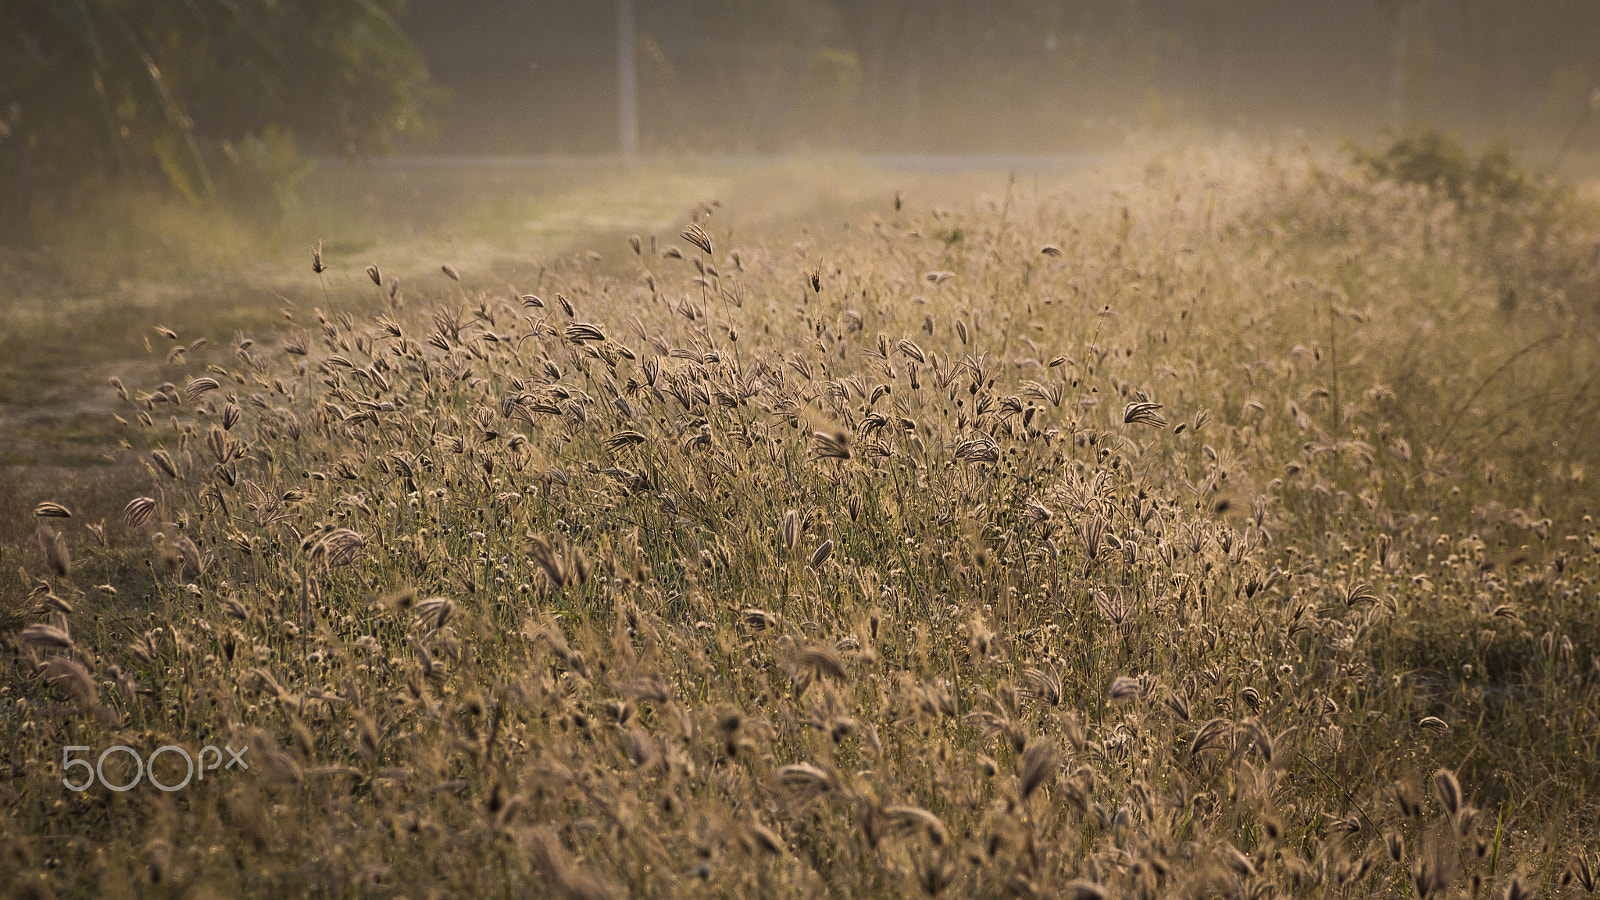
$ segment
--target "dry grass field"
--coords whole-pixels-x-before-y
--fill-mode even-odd
[[[138,326],[151,351],[93,389],[118,464],[53,481],[39,468],[9,502],[4,566],[20,580],[0,618],[0,887],[19,896],[789,897],[1583,897],[1600,879],[1600,525],[1600,216],[1589,202],[1492,159],[1418,178],[1416,149],[1354,163],[1292,151],[1161,150],[1064,186],[1021,181],[957,201],[883,188],[824,216],[752,230],[725,207],[493,273],[448,259],[366,257],[367,247],[296,251],[295,293],[220,339],[160,317]],[[200,777],[171,792],[186,768],[172,745],[200,758]]]

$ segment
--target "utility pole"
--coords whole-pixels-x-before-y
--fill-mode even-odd
[[[624,160],[630,162],[636,161],[639,155],[638,97],[635,58],[636,41],[635,36],[633,0],[618,0],[617,52],[618,100],[619,153]]]

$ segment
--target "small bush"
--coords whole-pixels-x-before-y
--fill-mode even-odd
[[[1420,185],[1442,193],[1459,202],[1475,197],[1499,201],[1525,199],[1535,192],[1535,179],[1515,162],[1509,149],[1503,145],[1491,146],[1474,160],[1471,153],[1456,137],[1425,126],[1399,137],[1386,149],[1379,151],[1354,150],[1352,155],[1356,164],[1376,178]]]
[[[1376,151],[1353,149],[1354,179],[1335,178],[1353,192],[1338,209],[1374,208],[1362,205],[1361,194],[1372,199],[1387,186],[1409,187],[1422,193],[1413,202],[1424,205],[1454,204],[1456,210],[1432,218],[1439,228],[1459,231],[1466,262],[1493,277],[1501,311],[1507,317],[1523,311],[1541,316],[1551,312],[1592,316],[1600,312],[1600,255],[1597,251],[1595,211],[1576,200],[1568,186],[1528,172],[1504,145],[1491,146],[1476,157],[1455,137],[1425,126],[1395,140],[1388,148]],[[1423,232],[1424,249],[1449,239],[1435,229]]]

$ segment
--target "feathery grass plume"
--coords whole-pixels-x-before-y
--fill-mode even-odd
[[[1470,836],[1475,828],[1480,814],[1476,807],[1463,804],[1456,814],[1452,816],[1452,824],[1458,836],[1464,839]]]
[[[1391,792],[1402,815],[1407,818],[1421,818],[1425,811],[1418,786],[1412,780],[1399,780],[1394,783]]]
[[[1046,738],[1035,738],[1029,743],[1018,762],[1019,794],[1024,803],[1038,789],[1054,779],[1059,768],[1058,754],[1053,742]]]
[[[263,667],[257,667],[245,673],[241,680],[241,685],[244,689],[267,695],[275,699],[285,697],[287,693],[270,670]]]
[[[71,649],[75,644],[66,629],[42,623],[26,627],[18,635],[19,642],[26,647],[46,649]]]
[[[1239,723],[1240,732],[1261,755],[1264,762],[1271,764],[1274,758],[1275,746],[1274,740],[1263,724],[1253,717],[1245,719]]]
[[[430,630],[438,630],[444,628],[456,614],[458,607],[452,599],[444,597],[434,597],[423,600],[416,604],[415,624],[420,628]]]
[[[308,555],[314,561],[323,561],[330,567],[341,567],[352,563],[367,544],[367,539],[356,531],[346,528],[337,528],[311,545]]]
[[[750,841],[754,848],[771,855],[781,855],[784,851],[785,845],[781,837],[774,831],[757,822],[751,822],[746,826]]]
[[[841,431],[830,433],[818,431],[813,433],[812,458],[817,459],[834,459],[847,460],[851,458],[851,452],[849,448],[850,437],[847,432]]]
[[[1586,892],[1593,893],[1600,884],[1600,869],[1595,864],[1588,850],[1578,852],[1575,863],[1575,869],[1578,880]]]
[[[250,757],[252,774],[257,774],[266,784],[293,788],[301,784],[305,781],[305,770],[291,754],[277,746],[275,742],[262,742],[251,746]]]
[[[967,462],[976,462],[994,464],[999,462],[1001,450],[997,442],[987,435],[979,434],[961,441],[957,443],[952,454],[956,459]]]
[[[166,476],[176,480],[179,476],[177,468],[170,454],[164,449],[159,448],[151,452],[151,458]]]
[[[790,509],[785,512],[780,522],[780,533],[782,542],[785,549],[792,552],[797,548],[800,538],[800,519],[797,510]]]
[[[196,401],[207,392],[220,389],[221,385],[215,378],[208,376],[202,376],[189,380],[185,389],[186,398],[192,403]]]
[[[224,611],[231,618],[241,621],[248,621],[250,617],[248,609],[237,596],[231,595],[223,600]]]
[[[1123,420],[1125,424],[1141,424],[1157,428],[1165,427],[1167,419],[1157,411],[1162,408],[1162,404],[1146,401],[1137,401],[1128,404],[1124,410]]]
[[[460,282],[462,277],[456,267],[450,264],[442,264],[440,270],[453,281]]]
[[[225,430],[213,425],[207,434],[206,443],[214,458],[218,464],[223,464],[229,461],[233,454],[233,443],[228,439]]]
[[[160,528],[160,569],[182,577],[127,579],[116,537],[72,573],[114,583],[83,600],[63,580],[12,606],[9,633],[26,663],[0,684],[34,726],[5,732],[21,759],[59,754],[62,736],[92,725],[33,669],[56,653],[78,661],[140,728],[183,747],[234,739],[224,720],[251,722],[284,742],[283,771],[216,772],[215,803],[179,803],[141,832],[132,818],[108,818],[99,870],[82,842],[50,842],[48,808],[0,814],[0,828],[46,844],[59,872],[137,871],[154,833],[174,843],[165,881],[234,883],[202,851],[257,861],[238,889],[381,893],[410,878],[447,892],[559,895],[583,871],[621,895],[1362,896],[1413,891],[1411,867],[1429,832],[1501,895],[1513,872],[1560,874],[1563,837],[1586,820],[1566,809],[1594,785],[1559,767],[1570,742],[1526,740],[1550,721],[1592,731],[1593,681],[1582,670],[1581,601],[1593,594],[1600,534],[1575,466],[1600,467],[1600,449],[1569,440],[1600,417],[1580,395],[1555,410],[1537,399],[1567,360],[1498,347],[1503,324],[1476,322],[1476,300],[1515,286],[1530,340],[1547,333],[1538,298],[1594,297],[1600,264],[1551,258],[1561,229],[1505,229],[1540,236],[1537,273],[1512,265],[1461,265],[1460,236],[1505,210],[1387,188],[1377,209],[1334,170],[1311,179],[1277,166],[1245,191],[1210,173],[1127,179],[1127,197],[1067,199],[1052,189],[969,211],[908,214],[797,234],[802,244],[751,248],[744,261],[715,239],[750,302],[740,308],[716,262],[684,237],[683,265],[649,273],[640,237],[633,272],[588,264],[582,250],[536,270],[535,296],[438,284],[431,307],[365,319],[334,304],[297,315],[275,336],[233,341],[237,374],[218,365],[180,377],[159,364],[177,339],[159,337],[145,377],[177,383],[129,392],[136,477],[170,480],[149,454],[159,447],[182,477],[147,508],[144,538]],[[1447,821],[1416,780],[1416,814],[1372,798],[1384,775],[1414,769],[1416,742],[1444,740],[1417,721],[1428,713],[1452,724],[1492,699],[1497,714],[1481,721],[1480,763],[1505,771],[1526,797],[1508,806],[1494,844],[1464,796]],[[1334,399],[1321,318],[1287,301],[1326,284],[1373,308],[1340,382],[1377,387]],[[1446,658],[1495,663],[1495,679],[1557,674],[1563,690],[1489,693],[1388,676]],[[335,822],[349,867],[297,866]],[[352,529],[370,542],[341,570],[324,565],[334,530]],[[1571,337],[1570,395],[1595,383],[1596,355]],[[1152,388],[1189,412],[1118,423]],[[539,875],[525,836],[542,824],[562,863]],[[1210,326],[1234,314],[1262,329],[1262,340],[1237,342]],[[1410,250],[1425,245],[1447,282],[1415,276]],[[168,700],[216,699],[210,726]],[[408,581],[425,586],[382,605],[367,595]],[[813,431],[850,452],[815,459]],[[1122,229],[1121,206],[1160,226]],[[36,621],[61,630],[59,640],[17,630]],[[1428,898],[1468,895],[1465,877]]]
[[[1109,690],[1109,696],[1113,702],[1126,702],[1138,699],[1144,694],[1139,678],[1127,676],[1119,676],[1112,681]]]
[[[1207,721],[1197,730],[1189,746],[1190,756],[1197,756],[1205,750],[1215,748],[1219,749],[1223,740],[1233,729],[1226,718],[1218,717]]]
[[[1110,592],[1094,588],[1090,593],[1097,611],[1112,626],[1122,626],[1129,618],[1131,611],[1123,600],[1120,588]],[[1085,546],[1091,560],[1098,556],[1100,542],[1106,533],[1106,524],[1104,519],[1094,515],[1085,526]]]
[[[815,798],[839,789],[839,782],[833,773],[808,763],[797,763],[783,766],[776,773],[780,784],[790,795],[795,802],[802,805]]]
[[[1261,700],[1259,692],[1252,686],[1247,686],[1240,691],[1240,701],[1253,712],[1259,711],[1261,706]]]
[[[37,538],[47,566],[57,577],[66,578],[70,573],[72,563],[65,536],[41,524],[37,530]]]
[[[936,847],[943,846],[949,842],[949,834],[943,821],[931,812],[921,807],[910,805],[894,805],[883,808],[882,814],[890,828],[900,831],[921,831],[926,834],[931,844]]]
[[[187,535],[183,535],[173,542],[173,547],[177,552],[184,568],[194,577],[198,577],[204,573],[204,560],[195,542]]]
[[[1422,849],[1413,864],[1411,872],[1412,884],[1420,900],[1426,900],[1431,896],[1447,889],[1459,874],[1459,861],[1455,848],[1447,846],[1437,833],[1430,831],[1424,838]]]
[[[65,694],[83,713],[98,714],[101,709],[97,688],[92,677],[81,663],[64,656],[52,656],[38,665],[38,670],[42,677]]]
[[[642,256],[642,240],[639,234],[630,234],[628,237],[628,242],[633,252],[638,256]]]
[[[628,447],[645,443],[649,440],[641,433],[631,430],[625,430],[616,433],[605,440],[604,445],[608,450],[615,452],[622,450]]]
[[[1022,674],[1023,678],[1029,685],[1029,695],[1037,699],[1042,700],[1052,706],[1059,706],[1062,700],[1062,682],[1060,676],[1055,672],[1031,667],[1023,670]]]
[[[1101,546],[1107,532],[1109,525],[1105,518],[1098,513],[1092,513],[1078,521],[1078,532],[1084,547],[1085,554],[1091,561],[1099,559]],[[1116,616],[1108,594],[1104,590],[1095,589],[1090,592],[1099,612],[1114,624],[1121,624],[1120,619]]]
[[[320,240],[313,249],[312,254],[312,271],[316,274],[320,275],[328,269],[323,260],[323,244]]]
[[[834,542],[830,539],[826,539],[816,547],[809,560],[810,567],[814,569],[818,569],[831,557],[834,547]]]
[[[35,517],[56,518],[72,518],[72,513],[68,508],[58,503],[48,501],[39,503],[33,510]]]
[[[967,624],[969,654],[976,660],[982,660],[988,658],[995,647],[997,636],[987,625],[981,612],[975,611]]]
[[[524,549],[532,560],[545,574],[554,588],[564,586],[569,580],[568,567],[551,540],[543,535],[529,535]]]
[[[572,343],[581,344],[587,341],[602,342],[607,339],[600,327],[589,323],[573,322],[566,325],[563,333],[565,338]]]
[[[1187,698],[1180,694],[1169,690],[1162,698],[1162,703],[1179,721],[1186,722],[1190,721],[1191,715],[1191,709]]]
[[[926,364],[926,355],[922,348],[916,343],[909,339],[901,339],[897,346],[898,352],[920,364]]]
[[[1462,807],[1462,794],[1460,786],[1454,774],[1446,769],[1439,769],[1434,776],[1434,785],[1442,806],[1447,815],[1453,817],[1459,813]]]
[[[380,270],[377,265],[367,265],[365,272],[375,285],[381,287],[383,282]]]
[[[1418,727],[1423,729],[1440,733],[1447,733],[1450,729],[1449,725],[1443,719],[1430,715],[1423,718],[1417,722]]]
[[[1220,850],[1221,859],[1224,865],[1241,879],[1252,879],[1258,874],[1257,868],[1253,861],[1236,847],[1229,843],[1225,842]]]
[[[708,234],[697,224],[692,224],[679,233],[681,237],[707,254],[713,254],[713,244]]]
[[[818,675],[823,675],[836,680],[843,680],[846,676],[846,671],[838,652],[832,648],[822,645],[813,645],[803,649],[797,653],[794,662],[797,667],[809,670]]]
[[[755,608],[746,608],[741,613],[741,618],[745,625],[754,631],[758,632],[776,628],[779,623],[779,617],[773,613]]]
[[[647,732],[635,726],[627,729],[623,736],[624,750],[631,764],[636,768],[646,769],[654,766],[660,757],[660,746]],[[620,726],[631,712],[631,706],[622,703],[618,710],[618,723]]]
[[[658,706],[671,702],[673,698],[673,688],[658,675],[629,680],[617,686],[619,693],[636,702],[647,701]]]

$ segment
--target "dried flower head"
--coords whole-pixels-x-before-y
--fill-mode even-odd
[[[713,246],[709,235],[697,224],[692,224],[681,232],[680,236],[707,254],[713,254]]]
[[[157,507],[157,502],[154,498],[144,497],[136,497],[126,505],[124,512],[125,523],[132,528],[138,528],[150,522]]]

